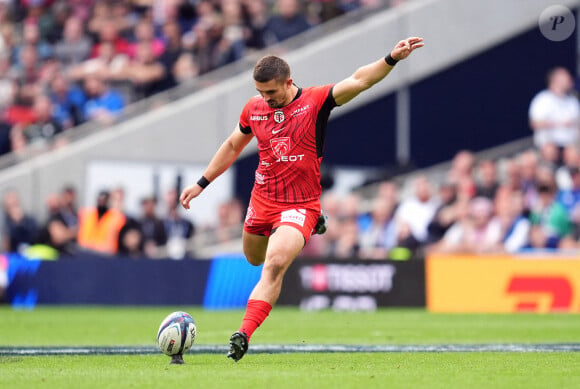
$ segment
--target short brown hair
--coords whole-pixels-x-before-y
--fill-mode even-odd
[[[254,80],[258,82],[267,82],[274,79],[280,81],[284,81],[290,77],[290,67],[286,61],[276,56],[271,55],[263,57],[259,60],[254,69],[253,76]]]

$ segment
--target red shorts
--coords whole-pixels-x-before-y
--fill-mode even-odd
[[[280,203],[271,201],[253,193],[247,211],[244,226],[244,230],[249,233],[259,235],[270,236],[273,230],[282,225],[292,226],[300,231],[304,237],[306,243],[309,239],[321,213],[320,200],[314,200],[302,203]]]

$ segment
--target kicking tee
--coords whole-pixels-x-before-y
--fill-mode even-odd
[[[240,116],[239,125],[242,132],[247,134],[251,133],[257,138],[260,160],[256,172],[253,192],[269,200],[282,203],[299,203],[319,199],[321,194],[320,167],[328,119],[331,111],[337,105],[332,95],[332,85],[299,88],[297,95],[291,103],[281,108],[270,108],[261,96],[254,96],[245,105]]]

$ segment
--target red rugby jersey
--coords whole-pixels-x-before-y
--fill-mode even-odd
[[[246,104],[240,116],[240,130],[245,133],[253,133],[257,137],[260,162],[255,174],[254,192],[267,199],[284,203],[298,203],[317,199],[321,196],[320,167],[327,124],[331,110],[336,106],[332,93],[333,84],[300,89],[292,102],[283,108],[270,108],[261,96],[252,97]]]

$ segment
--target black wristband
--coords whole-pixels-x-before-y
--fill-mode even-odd
[[[393,67],[397,64],[398,60],[396,60],[392,57],[390,53],[384,58],[384,59],[387,64]]]
[[[205,176],[201,176],[201,177],[197,182],[197,183],[201,188],[205,189],[210,183],[210,182]]]

